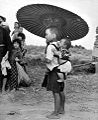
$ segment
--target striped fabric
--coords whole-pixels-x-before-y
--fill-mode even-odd
[[[10,63],[11,67],[11,70],[10,68],[8,75],[9,73],[8,80],[8,84],[9,90],[13,90],[14,88],[17,89],[18,85],[18,73],[16,63],[15,61],[11,61]]]

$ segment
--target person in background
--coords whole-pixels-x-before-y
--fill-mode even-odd
[[[52,119],[56,119],[60,118],[59,114],[64,114],[64,106],[65,102],[64,87],[64,82],[58,83],[57,81],[59,78],[57,74],[57,66],[59,65],[58,60],[58,58],[54,56],[54,51],[58,50],[55,48],[57,47],[58,49],[58,46],[57,41],[59,36],[59,32],[57,28],[51,27],[53,28],[50,28],[46,29],[45,33],[46,43],[48,44],[46,50],[46,58],[45,56],[46,60],[45,58],[46,64],[46,66],[48,70],[46,75],[45,76],[45,78],[42,84],[42,87],[46,87],[48,91],[52,91],[54,99],[54,110],[51,114],[47,116],[47,118]],[[44,83],[45,81],[45,85]],[[47,78],[46,76],[47,75]]]
[[[0,17],[1,17],[0,20],[0,26],[4,28],[6,31],[7,29],[7,31],[9,34],[9,36],[11,31],[8,24],[6,21],[6,18],[5,18],[1,16]]]
[[[9,91],[14,90],[12,89],[17,90],[19,90],[22,86],[21,87],[22,83],[25,87],[30,85],[31,81],[28,75],[23,68],[23,66],[21,65],[24,61],[23,55],[21,49],[21,43],[20,39],[16,39],[12,41],[13,45],[13,48],[10,54],[9,55],[9,62],[11,66],[11,69],[7,71],[9,71]]]
[[[17,37],[18,35],[18,39],[20,39],[21,43],[21,49],[24,61],[23,61],[20,63],[23,68],[24,68],[25,72],[27,71],[26,68],[27,64],[25,60],[25,55],[27,52],[27,50],[25,46],[25,41],[26,37],[24,33],[18,33]]]
[[[12,42],[15,38],[16,39],[18,38],[17,34],[18,36],[18,33],[22,33],[23,32],[23,28],[21,26],[19,22],[14,22],[14,30],[11,35],[12,37]]]
[[[98,61],[98,35],[96,35],[96,39],[94,43],[94,46],[92,52],[92,60],[95,61],[93,62]]]
[[[19,22],[14,22],[14,32],[13,30],[12,35],[18,32],[19,32],[19,30],[21,26]]]
[[[14,29],[15,29],[12,34],[13,34],[12,41],[15,39],[19,39],[21,42],[21,49],[24,60],[25,59],[25,55],[27,51],[27,49],[25,47],[25,41],[26,37],[24,33],[23,34],[23,29],[20,24],[19,22],[15,22],[14,25]],[[21,65],[24,69],[26,72],[26,66],[27,64],[25,60],[24,62],[19,63],[21,64]]]
[[[96,40],[95,40],[92,52],[92,61],[95,66],[95,73],[98,74],[98,28],[96,28]]]
[[[18,72],[16,62],[17,60],[18,62],[22,61],[21,45],[21,41],[18,39],[14,39],[12,43],[13,49],[12,47],[12,51],[9,53],[9,57],[8,60],[11,66],[11,69],[8,70],[8,89],[9,91],[14,90],[14,91],[18,90]]]
[[[9,55],[9,53],[12,49],[12,45],[10,36],[6,29],[5,30],[2,26],[2,22],[5,22],[6,20],[6,18],[2,16],[0,16],[0,92],[2,92],[2,88],[3,84],[5,81],[4,80],[4,76],[2,75],[1,66],[1,62],[3,58],[7,60]]]

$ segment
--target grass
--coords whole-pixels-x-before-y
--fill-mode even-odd
[[[26,60],[28,65],[27,68],[27,70],[28,74],[32,81],[31,86],[26,89],[25,94],[21,93],[22,92],[17,92],[14,94],[14,98],[13,101],[16,102],[20,102],[23,104],[33,104],[34,102],[49,101],[53,101],[53,99],[51,93],[41,88],[41,84],[43,80],[45,72],[46,69],[45,64],[43,60],[44,56],[44,47],[31,46],[27,46],[28,52],[26,56]],[[88,64],[88,65],[77,67],[73,67],[73,68],[72,72],[68,75],[67,79],[65,82],[65,90],[66,98],[67,102],[75,102],[86,101],[86,97],[89,97],[89,93],[90,94],[93,92],[98,92],[98,82],[97,80],[98,76],[94,74],[95,66]],[[75,48],[74,47],[70,49],[72,55],[71,58],[71,62],[73,66],[76,65],[83,64],[87,63],[91,61],[91,51],[85,49]]]

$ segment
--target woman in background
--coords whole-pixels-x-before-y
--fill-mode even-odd
[[[23,32],[23,28],[21,26],[19,22],[15,22],[14,25],[14,32],[13,30],[11,37],[12,35],[12,41],[15,39],[19,38],[18,37],[18,35],[17,37],[18,33],[22,33]]]

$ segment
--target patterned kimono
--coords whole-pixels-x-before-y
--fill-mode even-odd
[[[9,90],[13,90],[15,88],[17,91],[18,83],[18,72],[16,64],[16,61],[15,59],[16,57],[21,60],[20,61],[22,60],[22,54],[20,49],[14,49],[10,52],[9,57],[9,63],[10,61],[11,68],[12,69],[8,70],[8,84]]]

